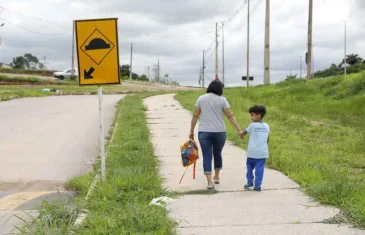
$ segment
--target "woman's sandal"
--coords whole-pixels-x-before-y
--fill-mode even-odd
[[[220,184],[220,182],[219,177],[217,180],[214,176],[213,179],[215,184]]]
[[[208,185],[207,188],[209,190],[214,189],[214,185]]]

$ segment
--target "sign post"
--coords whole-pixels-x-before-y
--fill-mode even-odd
[[[104,133],[104,122],[102,104],[102,87],[100,84],[98,87],[99,111],[99,115],[100,127],[100,147],[101,165],[102,180],[104,183],[105,179],[105,152]]]
[[[79,85],[98,85],[99,116],[100,118],[100,146],[101,168],[101,176],[103,183],[105,180],[105,152],[103,116],[102,98],[102,84],[120,84],[119,54],[118,45],[118,33],[117,18],[112,18],[110,19],[100,19],[80,20],[76,20],[75,24],[77,51],[79,78]]]

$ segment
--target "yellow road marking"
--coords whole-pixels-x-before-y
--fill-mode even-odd
[[[42,196],[45,195],[57,192],[55,191],[42,191],[38,192],[21,192],[9,195],[6,196],[0,199],[0,211],[9,210],[13,210],[20,206],[21,205],[26,202]]]

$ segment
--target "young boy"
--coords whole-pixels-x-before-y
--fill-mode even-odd
[[[247,127],[248,128],[240,133],[242,139],[246,134],[249,134],[249,141],[247,151],[247,160],[246,164],[247,168],[247,184],[243,185],[245,189],[249,189],[253,187],[255,191],[261,191],[261,186],[263,178],[265,164],[266,160],[269,156],[268,149],[268,145],[270,129],[268,124],[262,121],[266,113],[266,109],[264,106],[254,105],[249,110],[250,115],[253,122]],[[253,171],[255,168],[255,180],[254,178]]]

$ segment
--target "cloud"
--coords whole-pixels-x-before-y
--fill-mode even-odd
[[[160,59],[161,74],[168,73],[171,77],[183,84],[197,84],[202,63],[202,51],[208,49],[214,39],[215,23],[236,15],[235,18],[225,24],[225,79],[227,83],[243,85],[241,77],[246,74],[246,51],[247,7],[236,13],[244,4],[244,0],[202,0],[198,1],[188,0],[181,1],[161,0],[154,1],[146,0],[110,0],[106,1],[96,0],[54,0],[50,1],[32,0],[3,0],[0,6],[7,10],[0,10],[0,23],[5,20],[5,26],[0,28],[2,43],[0,50],[0,62],[10,63],[12,58],[29,52],[41,59],[45,56],[50,69],[63,70],[71,65],[72,20],[118,17],[120,63],[129,64],[130,43],[134,44],[133,68],[138,74],[147,73],[148,66],[152,75],[152,68]],[[348,20],[348,53],[357,53],[364,57],[361,53],[365,50],[365,37],[363,15],[365,11],[365,0],[350,0],[350,5],[347,1],[337,0],[322,0],[314,3],[313,30],[313,48],[315,69],[323,69],[342,60],[344,48],[344,21]],[[300,55],[303,60],[302,68],[304,77],[306,67],[304,61],[307,45],[308,1],[292,1],[279,0],[271,2],[271,82],[280,81],[291,72],[299,75]],[[265,0],[251,0],[250,51],[250,74],[255,77],[255,84],[262,84],[264,69],[264,52]],[[207,54],[206,63],[207,82],[215,77],[215,49],[213,45]],[[220,78],[222,69],[221,32],[219,24],[219,46],[218,57]]]

